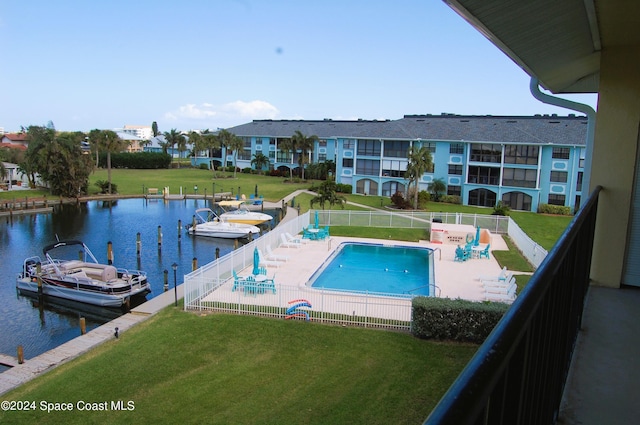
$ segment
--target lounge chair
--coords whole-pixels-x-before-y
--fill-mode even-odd
[[[507,285],[488,285],[484,287],[485,294],[490,294],[488,293],[497,294],[507,294],[516,290],[517,289],[517,285],[514,280],[514,282]]]
[[[508,292],[503,294],[499,293],[485,293],[485,301],[502,302],[511,304],[517,297],[515,288],[510,288]]]
[[[266,245],[266,252],[267,254],[265,258],[269,260],[279,261],[283,261],[285,262],[289,260],[289,256],[285,255],[276,254],[272,251],[270,246]]]
[[[483,280],[503,281],[510,280],[510,279],[512,275],[513,274],[508,272],[506,267],[505,265],[499,274],[500,275],[494,276],[480,276],[479,275],[478,280],[484,281]]]
[[[282,262],[274,260],[267,259],[264,255],[261,250],[258,250],[259,256],[259,266],[269,267],[270,266],[278,268],[282,263]]]
[[[309,241],[299,236],[294,236],[289,233],[284,233],[285,237],[286,237],[286,241],[301,244],[307,244]],[[283,241],[285,240],[284,238]]]
[[[303,245],[301,243],[293,242],[288,240],[287,236],[284,233],[280,235],[281,241],[280,245],[279,246],[287,248],[299,248]]]

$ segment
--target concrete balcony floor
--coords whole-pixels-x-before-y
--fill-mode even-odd
[[[588,293],[584,316],[566,386],[557,424],[580,425],[624,425],[640,423],[640,289],[591,287]]]

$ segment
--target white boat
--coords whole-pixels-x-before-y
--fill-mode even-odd
[[[41,280],[41,291],[43,295],[105,307],[120,307],[133,297],[142,297],[151,292],[146,273],[138,270],[127,270],[99,263],[86,245],[80,241],[61,241],[43,248],[44,260],[37,256],[31,257],[24,260],[22,273],[18,276],[16,285],[18,290],[40,294],[38,280]]]
[[[188,232],[193,235],[220,238],[226,238],[231,239],[244,238],[261,233],[258,227],[248,224],[228,222],[217,215],[214,211],[209,208],[200,208],[195,211],[194,222],[191,226],[188,226]]]
[[[216,204],[226,212],[220,214],[220,218],[227,222],[234,223],[240,223],[256,225],[272,220],[273,217],[267,214],[256,211],[249,210],[244,200],[230,200],[226,201],[221,201]]]

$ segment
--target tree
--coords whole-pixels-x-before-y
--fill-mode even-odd
[[[40,152],[53,142],[56,136],[55,129],[48,128],[43,126],[31,126],[21,129],[27,133],[27,138],[29,141],[27,150],[25,154],[24,161],[19,165],[22,172],[26,174],[28,179],[30,188],[35,188],[35,176],[46,170],[46,156],[43,162]]]
[[[438,202],[440,199],[440,195],[445,192],[447,188],[444,179],[440,178],[436,178],[438,179],[434,179],[428,186],[428,189],[433,193],[434,197],[434,201]]]
[[[415,145],[414,145],[409,148],[408,155],[408,165],[404,177],[409,180],[408,188],[413,181],[415,187],[414,194],[414,200],[413,204],[415,210],[418,206],[419,181],[423,174],[433,167],[431,154],[428,148],[423,146],[419,148]]]
[[[298,160],[302,171],[302,178],[304,181],[304,166],[308,159],[308,153],[313,150],[314,144],[319,140],[317,135],[308,136],[304,135],[297,129],[291,139],[292,141],[292,146],[297,150],[302,150]]]
[[[230,140],[227,145],[228,148],[232,150],[233,154],[234,162],[233,160],[234,166],[234,178],[236,178],[237,165],[237,161],[238,151],[244,148],[244,142],[242,138],[233,134]]]
[[[125,149],[128,143],[120,138],[116,133],[110,130],[101,130],[95,129],[90,131],[89,136],[90,143],[107,152],[108,193],[112,194],[111,179],[111,153],[115,153],[120,152]]]
[[[157,137],[160,133],[159,134],[158,126],[156,121],[153,121],[152,126],[152,131],[153,137]]]
[[[261,152],[258,152],[254,154],[254,158],[251,160],[251,164],[254,165],[255,169],[261,171],[265,168],[264,167],[269,165],[270,163],[269,158]]]
[[[318,195],[311,199],[310,205],[313,209],[313,204],[319,203],[324,211],[325,202],[329,202],[330,206],[333,207],[333,205],[338,204],[343,210],[344,205],[347,201],[345,197],[337,194],[337,184],[332,180],[326,180],[320,184],[320,186],[317,191]]]
[[[296,142],[297,141],[292,138],[288,138],[290,139],[285,139],[281,141],[278,145],[279,149],[288,153],[291,153],[291,163],[293,163],[293,155],[297,150]],[[293,177],[292,170],[293,172],[293,167],[289,166],[290,172],[290,180],[293,181]]]
[[[39,174],[42,180],[48,184],[53,195],[76,196],[87,191],[89,175],[93,169],[93,163],[90,156],[82,153],[81,143],[84,139],[84,134],[79,132],[72,133],[66,132],[57,134],[51,126],[46,127],[30,126],[27,131],[29,144],[22,169],[29,169],[30,177],[30,184],[35,173]]]
[[[171,155],[173,159],[174,146],[179,145],[185,141],[185,137],[179,132],[175,129],[171,129],[171,131],[163,133],[166,141],[164,147],[163,145],[163,150],[168,149],[170,147],[172,151]]]

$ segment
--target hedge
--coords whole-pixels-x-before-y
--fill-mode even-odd
[[[111,167],[114,168],[137,169],[163,169],[168,168],[171,163],[171,156],[167,154],[156,152],[138,152],[134,153],[111,153]],[[104,168],[106,165],[106,160],[107,154],[104,152],[99,154],[99,165]]]
[[[539,204],[538,213],[548,214],[563,215],[571,215],[571,207],[565,206],[546,204]]]
[[[424,297],[415,297],[412,302],[413,317],[412,334],[417,337],[423,339],[451,340],[463,342],[482,343],[490,333],[509,307],[506,303],[476,302],[459,299]]]

